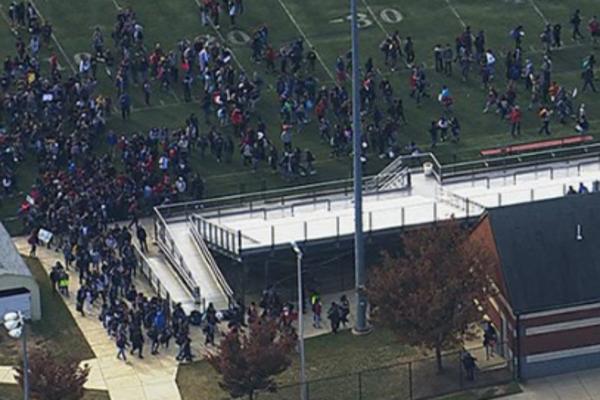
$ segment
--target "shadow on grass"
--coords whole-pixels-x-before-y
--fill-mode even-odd
[[[21,400],[23,397],[23,393],[20,387],[15,384],[0,384],[0,400]],[[85,390],[83,400],[110,400],[110,397],[106,391],[94,390]]]
[[[33,347],[43,347],[59,358],[70,359],[81,361],[95,357],[93,352],[59,294],[53,291],[48,275],[45,270],[37,259],[25,257],[26,262],[39,285],[42,309],[42,319],[31,324],[31,333],[28,338],[28,346]],[[15,365],[20,363],[19,342],[9,338],[4,331],[0,329],[0,365]]]

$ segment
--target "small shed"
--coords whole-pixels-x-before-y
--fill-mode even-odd
[[[16,248],[4,226],[0,222],[0,319],[5,313],[13,311],[21,311],[25,317],[34,320],[39,320],[41,317],[41,310],[39,286],[28,267]]]
[[[503,350],[514,357],[519,378],[525,379],[570,372],[581,369],[600,367],[600,193],[591,193],[490,209],[484,214],[472,234],[474,239],[482,241],[491,251],[495,258],[493,275],[498,292],[489,302],[488,314],[499,332],[499,342],[508,344]]]

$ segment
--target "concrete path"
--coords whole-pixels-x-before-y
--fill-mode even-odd
[[[85,310],[87,316],[83,317],[75,310],[75,293],[78,288],[77,272],[70,270],[70,288],[71,296],[63,299],[97,358],[81,362],[90,365],[91,369],[89,378],[85,387],[90,389],[107,390],[112,400],[176,400],[181,399],[175,380],[178,364],[175,359],[176,347],[173,343],[169,350],[162,350],[158,356],[149,355],[147,342],[144,349],[146,357],[142,360],[131,356],[124,362],[116,358],[116,346],[113,340],[109,338],[98,319],[99,307]],[[320,328],[315,328],[312,323],[312,315],[310,311],[304,314],[306,338],[330,333],[329,321],[325,318],[330,302],[339,300],[341,293],[333,295],[322,295],[323,309],[323,320]],[[61,253],[39,246],[36,255],[48,273],[57,260],[63,262]],[[192,328],[191,335],[193,352],[198,360],[208,350],[204,345],[204,337],[199,328]],[[0,383],[15,383],[11,367],[0,367]],[[14,238],[15,244],[22,255],[29,255],[29,246],[25,237]],[[153,295],[153,291],[143,277],[135,282],[137,288],[149,295]],[[346,293],[351,302],[350,328],[354,322],[354,306],[351,292]],[[226,327],[222,326],[220,330],[224,331]]]
[[[523,393],[516,395],[506,397],[507,400],[600,400],[600,369],[594,369],[580,372],[532,380],[522,385]]]
[[[95,359],[88,360],[82,361],[80,365],[86,365],[86,364],[90,366],[90,374],[86,383],[84,386],[87,389],[103,390],[106,391],[107,389],[106,383],[102,376],[100,369],[97,366],[97,360]],[[0,366],[0,383],[13,384],[17,384],[15,377],[15,373],[12,366]]]
[[[112,400],[177,400],[181,398],[175,381],[178,364],[175,359],[176,348],[174,344],[166,351],[161,349],[161,353],[157,356],[149,355],[148,346],[145,347],[146,354],[143,360],[129,356],[126,363],[116,358],[116,346],[114,342],[107,334],[98,319],[99,307],[86,311],[86,318],[75,311],[74,294],[78,287],[77,273],[70,271],[70,285],[71,297],[64,299],[68,308],[96,356],[95,359],[86,361],[91,367],[90,377],[87,387],[100,389],[108,391]],[[48,273],[57,260],[62,262],[62,254],[42,247],[38,247],[37,256]],[[191,335],[195,353],[203,352],[201,336],[201,332],[197,330]],[[24,238],[16,238],[14,241],[19,251],[25,255],[29,253],[29,246]],[[148,294],[152,293],[148,286],[138,280],[136,287]],[[0,370],[0,377],[2,372],[6,373],[5,368]]]

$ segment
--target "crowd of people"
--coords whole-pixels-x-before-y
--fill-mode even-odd
[[[352,54],[340,55],[333,66],[336,81],[323,85],[317,78],[317,53],[300,38],[279,46],[272,42],[267,24],[256,28],[251,38],[252,61],[274,76],[274,87],[268,87],[258,73],[249,74],[237,65],[234,54],[211,36],[180,40],[172,50],[159,43],[147,44],[145,29],[132,7],[119,10],[108,43],[101,27],[94,28],[88,53],[81,54],[72,69],[61,65],[59,56],[49,49],[53,27],[41,17],[31,3],[12,1],[7,14],[15,36],[15,54],[5,58],[0,78],[0,175],[2,182],[1,198],[17,193],[17,169],[34,158],[39,174],[17,213],[28,235],[34,253],[42,230],[51,234],[46,244],[64,254],[64,264],[57,265],[51,275],[58,291],[68,297],[69,270],[78,272],[80,285],[75,295],[78,311],[85,315],[86,310],[99,304],[100,320],[119,347],[119,357],[125,360],[127,347],[141,357],[145,335],[150,339],[153,354],[173,338],[180,347],[178,360],[191,360],[189,329],[199,320],[157,297],[147,298],[134,286],[137,264],[132,229],[142,251],[147,250],[146,233],[137,220],[150,206],[205,197],[204,181],[191,161],[194,155],[221,163],[231,163],[238,153],[239,162],[256,172],[261,165],[291,181],[317,173],[315,152],[297,144],[310,123],[334,159],[352,155],[351,99],[348,82]],[[561,85],[553,75],[553,53],[562,47],[561,24],[547,25],[539,35],[544,55],[539,68],[521,47],[526,28],[517,25],[509,34],[515,46],[505,54],[505,79],[498,79],[497,53],[487,45],[484,30],[474,33],[467,25],[453,43],[433,47],[434,72],[450,78],[457,68],[464,82],[477,72],[487,94],[483,112],[497,114],[515,137],[520,135],[523,110],[536,110],[540,123],[539,134],[551,134],[551,122],[573,123],[577,132],[586,133],[590,127],[584,104],[573,105],[578,90]],[[400,88],[394,87],[389,74],[405,68],[410,72],[407,95],[419,105],[426,101],[438,101],[440,110],[427,129],[433,148],[440,142],[460,142],[462,125],[453,109],[456,99],[448,85],[441,86],[438,96],[432,98],[427,66],[415,56],[415,39],[395,32],[381,42],[381,66],[370,57],[361,68],[360,105],[364,131],[362,160],[367,163],[368,157],[393,158],[401,152],[418,152],[418,146],[401,138],[401,127],[408,124]],[[162,92],[183,91],[184,102],[198,102],[200,118],[192,112],[178,128],[159,126],[136,132],[117,132],[111,127],[110,118],[133,119],[133,99],[138,96],[148,108],[155,103],[155,89]],[[261,315],[279,319],[287,327],[298,317],[291,304],[281,303],[275,294],[267,291],[260,305],[228,315],[229,326],[242,326]],[[224,18],[234,28],[245,13],[243,0],[202,0],[199,13],[201,23],[220,30]],[[264,96],[277,96],[280,129],[267,125],[258,104]],[[343,297],[326,312],[334,332],[348,322],[348,301]],[[592,54],[583,61],[580,92],[595,91],[595,59]],[[213,344],[220,318],[211,306],[203,316],[206,344]],[[585,40],[581,30],[583,17],[578,9],[570,18],[573,41]],[[589,22],[587,31],[595,44],[600,36],[600,24],[595,16]],[[316,328],[320,327],[322,306],[318,297],[310,300]],[[102,70],[113,86],[113,93],[98,93]],[[129,226],[112,226],[113,221],[131,219]],[[48,63],[41,55],[49,52]]]

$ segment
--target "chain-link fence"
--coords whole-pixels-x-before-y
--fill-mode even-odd
[[[506,346],[499,344],[494,349],[482,347],[462,351],[450,352],[442,355],[442,371],[439,372],[436,357],[430,357],[373,369],[369,369],[344,375],[308,381],[306,385],[307,399],[312,400],[416,400],[427,399],[469,389],[479,388],[509,383],[514,379],[513,370],[513,360],[502,355],[507,353]],[[260,394],[262,400],[287,400],[300,398],[300,383],[278,387],[276,392]],[[475,367],[472,375],[465,366],[465,357],[467,353],[475,359]]]

